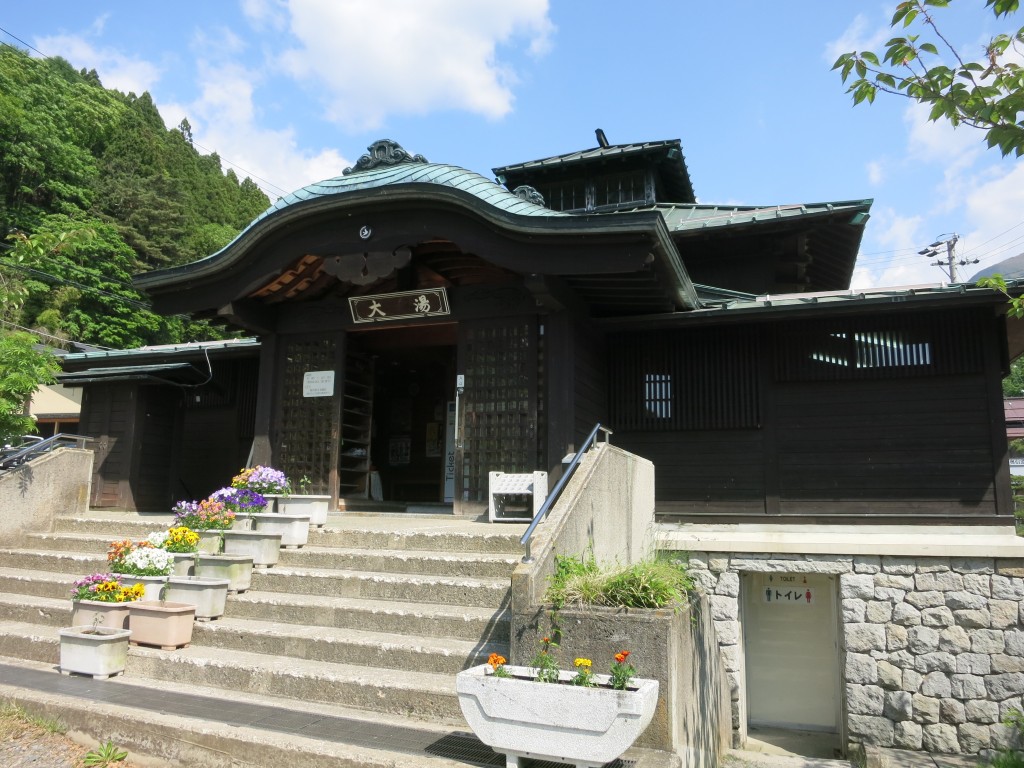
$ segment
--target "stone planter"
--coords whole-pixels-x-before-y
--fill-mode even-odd
[[[252,515],[255,522],[255,530],[262,532],[275,533],[281,535],[281,547],[301,547],[307,543],[309,531],[310,519],[309,514],[287,514],[279,513],[271,514],[265,513]]]
[[[319,495],[298,494],[278,498],[276,507],[278,513],[285,514],[310,515],[310,525],[318,529],[322,529],[326,523],[329,505],[331,499],[330,495]]]
[[[73,673],[87,675],[97,679],[105,679],[124,671],[127,661],[129,638],[131,634],[129,630],[104,627],[82,626],[74,626],[60,630],[60,672],[65,675]]]
[[[165,650],[172,650],[188,646],[192,637],[196,607],[190,603],[137,601],[129,604],[129,628],[131,632],[130,642],[134,645],[138,644],[158,647]]]
[[[286,497],[282,494],[262,494],[267,501],[267,505],[264,511],[266,513],[274,513],[278,511],[277,504],[281,499]]]
[[[195,553],[172,553],[174,558],[174,563],[171,574],[173,576],[188,576],[193,574],[195,559]]]
[[[271,567],[278,562],[281,544],[281,538],[280,534],[263,531],[252,531],[248,530],[236,531],[232,530],[224,532],[224,554],[231,555],[241,555],[251,557],[255,568],[266,568]]]
[[[123,630],[128,629],[128,609],[129,603],[106,602],[89,600],[78,600],[73,602],[71,621],[71,626],[89,626],[104,627]]]
[[[200,538],[197,549],[199,553],[217,554],[222,551],[222,530],[201,530],[197,532]]]
[[[217,619],[223,615],[226,607],[226,600],[230,582],[226,578],[218,579],[191,577],[176,577],[172,576],[169,580],[165,594],[167,601],[190,604],[195,607],[195,619],[203,621]]]
[[[149,601],[158,601],[162,599],[162,593],[169,576],[135,576],[123,575],[122,580],[126,583],[141,583],[145,585],[146,593],[140,600]]]
[[[200,554],[196,564],[195,575],[200,578],[209,579],[227,579],[229,583],[228,592],[244,592],[250,588],[253,565],[252,557],[240,555],[212,555]]]
[[[457,673],[456,684],[460,705],[467,722],[480,740],[506,756],[508,768],[517,768],[520,758],[565,762],[583,768],[596,768],[621,756],[641,734],[653,717],[657,703],[659,685],[656,680],[636,678],[632,682],[636,689],[627,691],[538,682],[528,679],[516,679],[517,674],[528,678],[533,670],[525,667],[506,666],[513,679],[497,678],[489,674],[490,666],[485,664]],[[562,670],[560,678],[569,681],[575,673]],[[608,681],[607,675],[593,675],[598,684]]]

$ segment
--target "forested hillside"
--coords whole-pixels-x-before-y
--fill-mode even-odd
[[[103,88],[95,72],[79,72],[60,58],[38,59],[6,44],[0,47],[0,226],[16,240],[34,238],[28,262],[14,263],[9,250],[0,251],[0,288],[22,292],[24,303],[9,302],[0,309],[3,326],[20,325],[76,341],[118,348],[217,337],[219,330],[181,317],[165,318],[150,312],[146,300],[130,286],[132,274],[199,259],[221,248],[270,203],[250,178],[240,181],[231,169],[224,173],[218,155],[202,155],[194,148],[188,122],[168,131],[148,93],[137,96]],[[46,235],[80,231],[61,245]]]

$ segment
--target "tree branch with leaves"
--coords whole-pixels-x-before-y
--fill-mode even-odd
[[[901,96],[931,106],[929,120],[947,119],[954,127],[965,125],[985,131],[988,147],[998,147],[1004,156],[1024,154],[1024,68],[1008,59],[1011,52],[1024,53],[1024,27],[996,35],[988,41],[979,60],[965,59],[942,32],[933,11],[949,7],[954,0],[906,0],[897,4],[889,27],[918,32],[889,39],[882,57],[871,51],[854,51],[842,54],[833,65],[849,88],[855,104],[872,103],[879,92]],[[1019,10],[1019,0],[986,0],[986,5],[998,19],[1007,19]]]

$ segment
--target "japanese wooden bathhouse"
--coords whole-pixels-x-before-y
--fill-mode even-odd
[[[564,460],[598,421],[614,430],[612,442],[655,463],[657,515],[663,520],[788,518],[793,520],[992,523],[1012,515],[1000,379],[1022,343],[1015,332],[1009,345],[1003,297],[989,290],[958,286],[852,292],[850,283],[871,200],[756,206],[698,204],[678,140],[609,146],[601,134],[597,148],[493,169],[498,182],[453,165],[431,162],[380,140],[344,174],[284,196],[221,251],[194,263],[144,274],[136,280],[160,312],[212,317],[254,339],[66,356],[64,383],[85,386],[81,430],[99,437],[93,504],[164,510],[176,499],[203,497],[249,461],[277,466],[346,507],[369,496],[394,503],[452,505],[456,514],[477,514],[486,505],[488,471],[548,471],[552,483]]]

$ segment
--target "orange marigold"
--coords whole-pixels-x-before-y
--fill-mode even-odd
[[[624,663],[630,654],[630,651],[624,650],[615,654],[615,658],[618,663]]]

